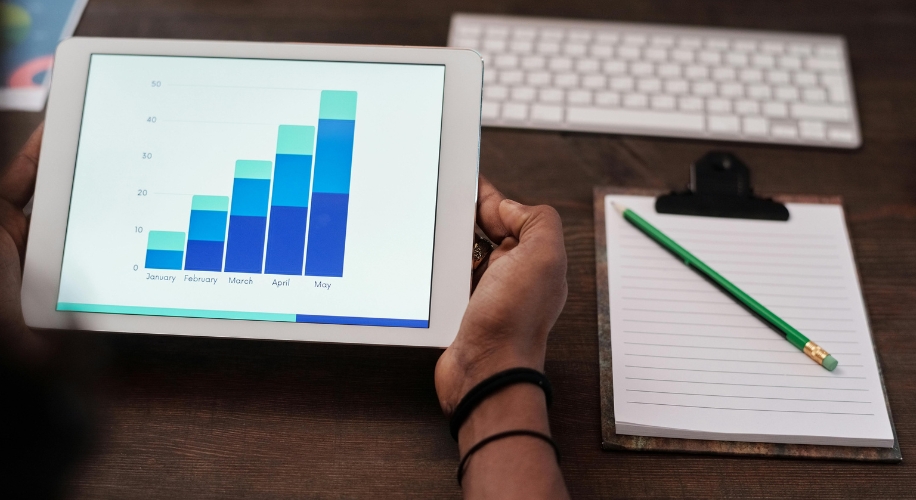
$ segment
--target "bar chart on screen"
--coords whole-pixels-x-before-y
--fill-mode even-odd
[[[428,324],[437,192],[443,70],[435,67],[352,63],[97,55],[92,58],[72,197],[58,309],[75,311],[426,328]]]
[[[345,251],[350,179],[356,114],[357,93],[350,91],[321,91],[316,142],[316,126],[278,125],[275,160],[240,159],[235,162],[231,196],[193,195],[190,209],[186,245],[184,232],[154,230],[149,232],[145,268],[152,269],[215,271],[332,277],[342,277]],[[314,190],[312,189],[313,157],[314,161]]]

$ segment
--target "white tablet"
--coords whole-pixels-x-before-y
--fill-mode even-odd
[[[443,347],[454,339],[469,298],[478,165],[482,61],[473,51],[433,48],[75,38],[59,45],[49,101],[24,271],[22,306],[28,325],[41,328]]]

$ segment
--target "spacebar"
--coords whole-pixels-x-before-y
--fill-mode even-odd
[[[607,126],[623,126],[665,130],[703,131],[705,127],[704,115],[699,114],[613,109],[606,109],[587,107],[568,107],[567,112],[567,121],[571,124],[602,125]]]

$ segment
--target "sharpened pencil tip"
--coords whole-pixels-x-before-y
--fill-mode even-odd
[[[615,202],[612,202],[612,205],[617,212],[621,215],[628,209],[624,206]]]

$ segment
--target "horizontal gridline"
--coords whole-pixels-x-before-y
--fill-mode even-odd
[[[853,379],[864,380],[868,377],[860,376],[826,375],[814,375],[792,374],[776,373],[754,372],[748,372],[721,370],[688,369],[684,368],[660,367],[643,366],[633,365],[624,365],[629,368],[652,369],[656,370],[677,371],[705,373],[722,373],[727,374],[750,375],[789,377],[818,378],[841,379]]]
[[[657,391],[634,389],[626,389],[627,392],[647,393],[656,394],[676,395],[706,397],[712,397],[742,399],[769,400],[790,401],[838,403],[871,404],[871,401],[841,400],[828,400],[822,399],[800,398],[767,397],[751,396],[729,395],[712,394],[690,393],[667,391]]]
[[[773,338],[741,337],[692,334],[681,333],[661,332],[635,331],[629,330],[624,330],[624,333],[658,335],[687,337],[710,338],[741,340],[766,341],[769,342],[785,342],[785,339],[777,336],[770,336]],[[830,340],[830,344],[858,344],[858,341],[840,341]]]
[[[869,389],[853,388],[833,388],[805,386],[773,385],[769,384],[743,384],[737,383],[715,382],[694,381],[670,379],[659,379],[632,377],[624,377],[629,380],[678,383],[683,383],[705,385],[719,385],[728,386],[751,387],[774,388],[783,388],[807,390],[821,390],[842,391],[869,392]]]
[[[736,304],[732,301],[707,301],[699,300],[677,299],[669,299],[650,297],[625,297],[621,299],[628,300],[639,300],[657,302],[669,302],[695,304],[727,305],[732,304]],[[771,304],[768,306],[772,308],[794,309],[817,310],[848,311],[852,310],[848,307],[822,307],[781,305]]]
[[[637,401],[628,401],[628,403],[637,404],[660,406],[678,407],[704,409],[725,410],[766,412],[785,413],[814,414],[838,415],[859,416],[874,416],[873,413],[830,412],[791,410],[761,409],[745,408],[723,407],[684,405],[645,402]]]
[[[625,356],[639,357],[661,359],[673,359],[695,361],[735,362],[740,363],[766,364],[785,365],[812,366],[817,366],[813,361],[801,362],[783,362],[773,361],[751,360],[743,360],[715,358],[703,358],[680,356],[666,356],[646,354],[624,353]],[[841,365],[845,368],[860,368],[864,365],[845,364]]]
[[[738,351],[757,352],[771,352],[778,353],[795,354],[799,352],[798,350],[780,349],[776,350],[772,349],[744,348],[714,347],[701,346],[681,345],[661,344],[649,343],[629,342],[625,341],[624,344],[629,345],[651,346],[660,347],[671,347],[697,349],[718,350]],[[837,352],[831,354],[855,356],[861,355],[861,353],[855,353]],[[729,360],[732,361],[740,361],[744,362],[746,360]],[[695,359],[693,358],[682,358],[685,359]],[[856,366],[854,365],[844,365],[845,366]]]

